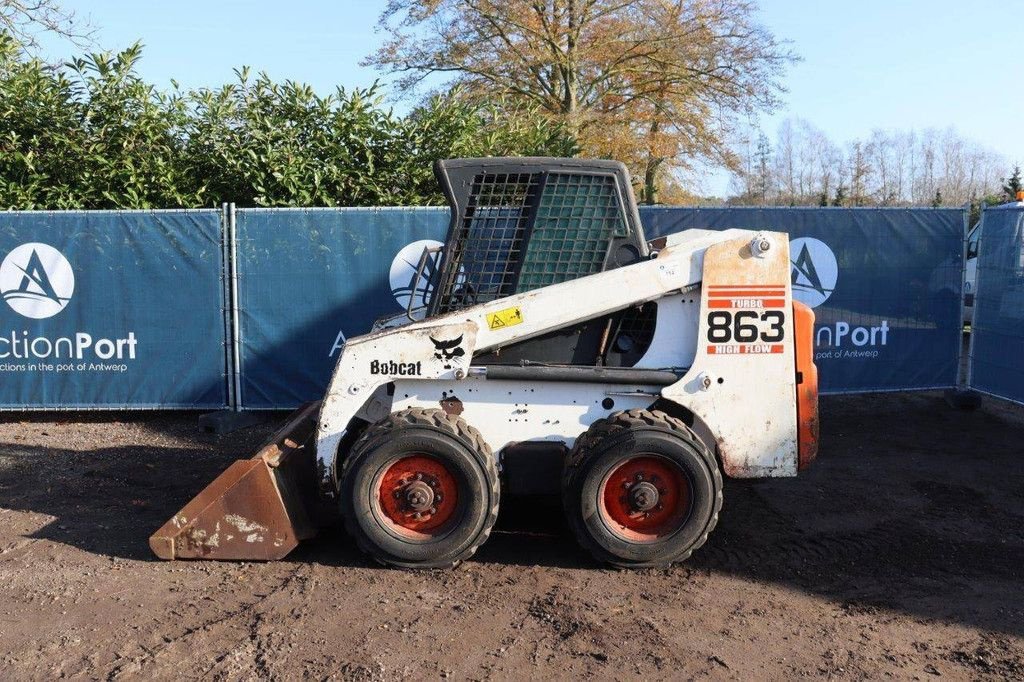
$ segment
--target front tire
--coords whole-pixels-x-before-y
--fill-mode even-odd
[[[578,440],[570,456],[563,479],[563,501],[569,525],[580,544],[600,561],[623,567],[662,567],[687,558],[704,543],[716,524],[722,503],[722,480],[715,458],[699,438],[683,422],[659,411],[632,410],[616,413],[593,424]]]
[[[369,428],[353,446],[342,467],[340,504],[346,527],[361,549],[381,563],[407,568],[432,568],[451,567],[472,556],[488,537],[497,517],[500,494],[500,484],[494,456],[480,434],[459,417],[437,409],[413,408],[394,413]]]

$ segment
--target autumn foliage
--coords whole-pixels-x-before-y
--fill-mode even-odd
[[[794,58],[785,45],[755,21],[755,5],[744,0],[391,0],[380,21],[391,38],[365,62],[395,74],[399,86],[411,94],[434,77],[463,85],[468,96],[482,102],[493,98],[534,105],[578,137],[584,155],[624,159],[642,182],[641,195],[647,202],[656,201],[658,189],[672,185],[678,171],[704,161],[736,168],[737,157],[730,145],[737,119],[757,111],[769,111],[776,105],[784,69]]]

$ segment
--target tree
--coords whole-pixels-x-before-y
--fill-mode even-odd
[[[1024,181],[1022,181],[1021,170],[1019,165],[1015,166],[1011,175],[1004,183],[1002,188],[1009,201],[1016,201],[1020,192],[1024,189]]]
[[[866,205],[868,192],[867,184],[872,170],[868,162],[864,149],[866,145],[860,141],[856,141],[849,146],[848,159],[848,167],[850,186],[850,201],[853,207],[858,207]]]
[[[831,205],[835,207],[841,207],[845,206],[846,198],[846,189],[843,184],[839,184],[836,189],[836,192]]]
[[[0,33],[7,33],[14,38],[22,49],[26,48],[31,49],[38,48],[38,36],[42,33],[53,33],[80,45],[90,41],[93,32],[88,22],[84,21],[73,11],[64,8],[58,0],[0,0]]]
[[[28,57],[10,36],[0,32],[0,209],[73,209],[211,207],[230,200],[242,206],[358,206],[443,204],[432,173],[432,161],[443,157],[501,155],[574,155],[575,138],[530,105],[499,102],[487,107],[468,100],[456,91],[433,97],[403,117],[383,105],[379,88],[344,90],[321,96],[300,82],[276,83],[263,74],[252,77],[247,69],[239,69],[237,81],[210,90],[164,92],[143,81],[134,70],[142,50],[137,44],[116,54],[98,53],[56,67]]]
[[[755,178],[754,188],[760,204],[767,204],[769,195],[772,185],[771,164],[772,166],[772,153],[771,146],[766,135],[762,132],[758,138],[755,161]]]
[[[381,27],[393,36],[364,62],[398,76],[398,86],[410,92],[432,74],[447,76],[465,86],[467,95],[481,101],[496,97],[537,106],[567,127],[588,155],[617,157],[631,165],[635,175],[644,179],[641,196],[647,202],[655,201],[658,185],[669,181],[674,170],[689,168],[701,158],[736,168],[738,160],[728,143],[736,115],[774,108],[782,86],[778,82],[786,66],[795,59],[786,46],[754,21],[754,4],[745,0],[390,0],[381,18]]]
[[[771,200],[779,204],[802,205],[820,205],[823,197],[834,196],[842,186],[841,204],[853,206],[932,206],[937,195],[941,196],[943,205],[959,205],[990,195],[1004,196],[1020,178],[1002,181],[999,170],[1005,167],[1005,160],[997,154],[958,134],[953,129],[924,131],[874,130],[867,139],[856,139],[845,145],[845,151],[832,142],[824,132],[806,121],[797,118],[783,120],[779,126],[767,184],[773,188]],[[733,186],[741,203],[765,204],[757,195],[758,153],[749,148],[739,172],[735,173]]]

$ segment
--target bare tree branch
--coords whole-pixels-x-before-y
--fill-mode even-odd
[[[76,12],[64,8],[58,0],[0,0],[0,32],[9,33],[27,52],[39,49],[39,37],[45,33],[53,34],[68,40],[80,48],[92,44],[95,32],[88,19],[80,17]]]

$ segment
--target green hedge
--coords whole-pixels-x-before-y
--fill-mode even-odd
[[[405,116],[396,115],[385,103],[377,86],[320,96],[306,85],[290,81],[275,83],[262,73],[253,78],[248,69],[236,70],[237,82],[211,89],[163,91],[143,81],[134,70],[142,49],[138,44],[117,54],[99,53],[57,67],[26,58],[15,40],[0,33],[0,209],[77,209],[212,207],[231,200],[241,206],[357,206],[442,204],[431,170],[433,159],[465,156],[530,155],[572,156],[578,149],[572,136],[537,110],[513,106],[503,101],[486,108],[468,103],[455,91],[434,97]]]

